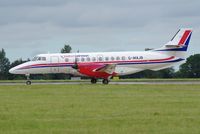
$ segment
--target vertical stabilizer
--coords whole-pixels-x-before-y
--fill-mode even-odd
[[[178,31],[169,42],[165,44],[162,48],[156,49],[154,50],[157,51],[162,51],[163,54],[165,52],[166,54],[175,56],[183,58],[185,57],[185,54],[189,45],[191,36],[192,34],[192,29],[190,28],[182,28],[178,30]]]

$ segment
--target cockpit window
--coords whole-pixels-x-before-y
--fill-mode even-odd
[[[46,57],[39,57],[37,56],[33,58],[32,61],[46,61]]]
[[[34,61],[35,61],[39,58],[37,57],[35,57],[31,60]]]
[[[42,61],[46,61],[46,57],[42,57]]]

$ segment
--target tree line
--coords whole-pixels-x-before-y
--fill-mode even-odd
[[[187,58],[185,63],[181,65],[180,66],[178,71],[176,71],[172,68],[162,69],[164,70],[156,71],[146,70],[141,72],[125,76],[120,77],[123,78],[200,78],[200,54],[194,54]],[[9,73],[9,69],[13,67],[23,63],[29,61],[29,59],[26,60],[18,59],[12,62],[6,57],[6,53],[4,49],[2,48],[0,51],[0,80],[14,80],[23,79],[27,78],[23,75],[19,75],[11,74]],[[31,75],[31,79],[70,79],[71,75],[69,74],[42,74],[38,75]],[[72,49],[70,45],[66,45],[66,43],[63,48],[62,48],[60,52],[63,53],[70,53]]]

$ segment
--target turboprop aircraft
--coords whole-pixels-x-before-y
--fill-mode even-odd
[[[188,28],[183,28],[178,30],[178,32],[174,35],[172,39],[162,47],[157,49],[153,49],[146,51],[140,51],[136,52],[132,51],[124,52],[106,52],[84,53],[67,53],[45,54],[40,54],[36,56],[30,61],[19,65],[10,69],[9,72],[13,74],[22,74],[27,76],[26,84],[29,85],[31,84],[29,77],[32,74],[39,74],[60,73],[64,73],[77,75],[90,77],[93,84],[97,82],[97,79],[103,79],[102,82],[104,84],[108,84],[111,77],[115,76],[119,76],[131,74],[142,71],[147,69],[156,71],[167,68],[172,66],[176,63],[183,61],[185,58],[185,54],[187,50],[192,33],[192,29]]]

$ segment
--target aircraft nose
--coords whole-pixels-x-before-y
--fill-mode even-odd
[[[11,68],[9,71],[9,73],[14,74],[15,74],[15,68]]]

